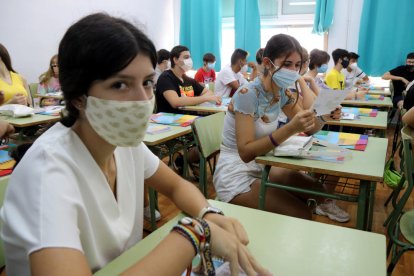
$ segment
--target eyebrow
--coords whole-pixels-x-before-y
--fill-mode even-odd
[[[134,76],[125,74],[119,74],[117,73],[110,77],[113,78],[118,78],[128,80],[134,80],[135,78]],[[155,72],[154,71],[152,72],[146,76],[145,75],[144,79],[153,78],[155,76]]]

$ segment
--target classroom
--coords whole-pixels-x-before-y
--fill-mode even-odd
[[[414,23],[412,19],[413,1],[361,0],[70,0],[0,1],[0,275],[273,275],[414,275],[414,81]]]

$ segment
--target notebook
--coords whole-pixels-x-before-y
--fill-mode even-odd
[[[307,137],[305,136],[291,136],[289,138],[274,149],[274,156],[299,156],[301,155],[303,151],[307,151],[311,148],[312,144],[312,136]]]

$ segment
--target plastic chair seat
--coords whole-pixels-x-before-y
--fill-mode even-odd
[[[411,210],[403,214],[400,220],[400,229],[401,233],[407,241],[408,241],[412,244],[414,244],[414,209]]]

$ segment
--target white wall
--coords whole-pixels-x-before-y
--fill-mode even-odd
[[[328,40],[328,52],[330,55],[334,49],[340,48],[357,53],[358,51],[359,30],[361,13],[362,13],[363,0],[336,0],[334,14],[333,23],[329,31]],[[330,62],[330,68],[333,64],[332,58]]]
[[[130,0],[36,0],[0,0],[0,42],[7,48],[10,53],[15,70],[22,74],[30,82],[36,82],[40,74],[48,68],[50,57],[57,52],[60,40],[68,27],[82,17],[90,13],[103,11],[115,16],[119,16],[132,22],[143,30],[153,41],[158,49],[162,48],[171,49],[178,40],[177,35],[179,27],[174,15],[180,9],[175,6],[180,4],[180,0],[142,0],[138,1]]]

